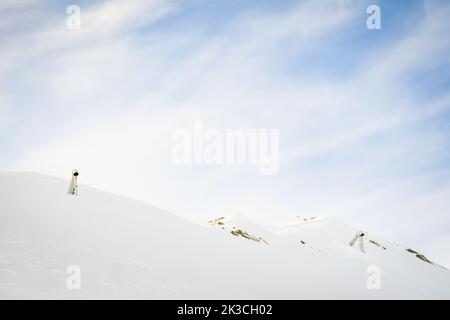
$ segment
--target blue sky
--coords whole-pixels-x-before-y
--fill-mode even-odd
[[[75,166],[81,171],[82,183],[145,201],[200,223],[219,215],[243,214],[262,223],[285,222],[300,216],[324,215],[333,216],[386,239],[416,248],[442,264],[450,266],[450,150],[450,53],[450,4],[438,0],[390,1],[311,0],[299,1],[175,1],[170,0],[128,1],[5,1],[0,6],[0,171],[35,171],[66,178]],[[191,127],[195,119],[208,128],[275,128],[280,130],[280,172],[273,176],[262,176],[250,166],[174,166],[171,160],[171,131]],[[366,29],[367,8],[372,3],[381,7],[382,30]],[[68,30],[66,7],[72,4],[80,5],[81,30]]]

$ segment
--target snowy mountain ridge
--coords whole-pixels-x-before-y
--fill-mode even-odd
[[[208,226],[201,226],[141,202],[80,185],[79,196],[67,195],[68,181],[34,173],[0,173],[0,298],[5,299],[95,299],[99,298],[152,299],[419,299],[450,299],[450,272],[414,250],[393,244],[367,233],[364,237],[365,254],[359,251],[358,245],[350,246],[349,241],[358,230],[344,224],[333,218],[316,217],[302,218],[297,217],[295,223],[272,226],[259,226],[243,216],[211,218]],[[67,283],[72,265],[80,269],[81,283],[79,290],[69,289]],[[379,288],[371,288],[368,284],[374,270],[379,270]]]

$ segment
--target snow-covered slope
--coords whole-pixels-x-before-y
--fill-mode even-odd
[[[161,210],[140,202],[100,191],[81,185],[78,197],[68,196],[67,191],[68,181],[32,173],[0,173],[0,299],[41,298],[73,299],[88,298],[189,299],[285,299],[346,298],[367,299],[390,298],[450,298],[450,272],[442,267],[419,259],[416,254],[366,233],[365,239],[366,253],[361,253],[357,246],[351,247],[347,244],[357,230],[332,219],[319,218],[307,219],[296,218],[293,224],[266,227],[257,225],[243,217],[212,219],[209,226],[200,226]],[[69,290],[66,284],[68,277],[67,268],[74,265],[81,269],[81,290]],[[381,271],[381,289],[369,289],[366,283],[374,270],[373,265]]]

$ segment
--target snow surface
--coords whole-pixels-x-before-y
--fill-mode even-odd
[[[274,226],[260,226],[241,216],[222,219],[204,226],[196,224],[144,203],[80,185],[78,198],[67,194],[68,181],[34,173],[0,173],[0,298],[5,299],[120,299],[388,299],[450,299],[450,271],[438,265],[425,262],[403,248],[366,233],[365,242],[366,253],[361,253],[357,245],[350,247],[348,242],[358,230],[330,218],[317,218],[309,219],[294,217],[294,223]],[[73,264],[81,268],[81,290],[69,290],[66,284],[68,277],[67,268]],[[374,265],[381,269],[381,290],[369,289],[366,284],[369,277],[368,268]],[[379,246],[367,241],[375,241]]]

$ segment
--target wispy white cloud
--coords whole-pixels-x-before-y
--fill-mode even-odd
[[[136,1],[122,1],[114,0],[105,2],[100,5],[95,5],[87,10],[83,10],[83,22],[82,26],[83,32],[105,35],[112,34],[119,35],[123,32],[133,30],[140,27],[148,25],[160,19],[168,14],[173,12],[177,7],[174,1],[162,0],[154,0],[142,2]]]

